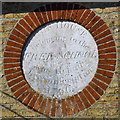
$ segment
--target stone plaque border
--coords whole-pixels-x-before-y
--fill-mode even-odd
[[[42,6],[39,8],[35,9],[35,11],[27,14],[21,19],[18,22],[15,27],[12,31],[8,39],[6,47],[4,53],[4,71],[6,78],[7,83],[15,97],[23,104],[28,107],[28,108],[45,115],[53,117],[62,117],[72,115],[84,110],[91,106],[94,103],[102,96],[109,85],[114,74],[116,62],[116,49],[113,37],[108,27],[104,21],[92,11],[76,3],[50,3],[52,4],[47,4]],[[67,97],[66,99],[62,99],[62,100],[46,98],[32,89],[24,78],[22,71],[21,64],[21,53],[25,42],[30,35],[34,30],[40,26],[45,25],[43,24],[57,20],[66,20],[75,22],[81,25],[87,29],[90,32],[94,39],[98,47],[98,51],[99,57],[98,67],[93,79],[92,80],[87,87],[86,87],[80,92],[71,97]]]

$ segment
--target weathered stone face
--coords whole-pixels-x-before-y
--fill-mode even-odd
[[[22,55],[23,59],[22,66],[25,77],[27,81],[33,89],[48,97],[61,99],[76,94],[82,90],[92,79],[93,78],[97,68],[98,60],[98,53],[97,46],[93,38],[89,32],[85,28],[80,25],[76,23],[64,21],[58,21],[60,22],[55,22],[48,24],[42,28],[40,28],[35,32],[32,35],[29,39],[25,47]]]

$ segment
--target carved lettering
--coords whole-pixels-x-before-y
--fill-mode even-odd
[[[97,68],[98,60],[98,53],[97,46],[93,38],[89,32],[83,27],[80,25],[76,23],[64,21],[55,22],[47,25],[46,25],[42,28],[38,29],[36,33],[33,34],[28,41],[27,46],[23,49],[22,56],[22,67],[25,78],[30,85],[33,89],[48,97],[60,99],[76,94],[82,90],[86,86],[87,86],[94,76],[95,73]]]

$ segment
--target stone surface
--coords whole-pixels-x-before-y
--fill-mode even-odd
[[[32,35],[27,42],[27,43],[24,47],[24,49],[22,55],[22,66],[23,72],[27,81],[33,89],[48,97],[61,99],[76,94],[82,90],[92,79],[93,78],[97,68],[98,60],[98,53],[97,46],[93,38],[89,32],[83,27],[80,25],[76,23],[71,22],[59,21],[60,22],[55,22],[48,24],[42,28],[40,28],[35,32]]]

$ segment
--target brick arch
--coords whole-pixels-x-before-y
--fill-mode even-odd
[[[62,117],[75,114],[86,109],[96,102],[104,93],[110,83],[114,73],[116,62],[116,50],[114,40],[110,31],[108,27],[104,21],[92,11],[91,10],[79,5],[80,4],[66,3],[51,3],[53,4],[48,4],[39,8],[35,9],[35,11],[31,12],[26,15],[18,22],[13,30],[10,35],[4,52],[4,71],[8,85],[16,98],[26,106],[30,109],[31,109],[40,113],[43,114],[54,117]],[[92,80],[87,87],[86,87],[80,92],[71,97],[69,97],[60,100],[47,98],[32,89],[24,78],[21,68],[21,54],[23,46],[27,39],[34,30],[39,27],[54,20],[69,20],[77,23],[81,25],[87,29],[90,32],[94,39],[98,47],[99,59],[98,67],[96,72]]]

